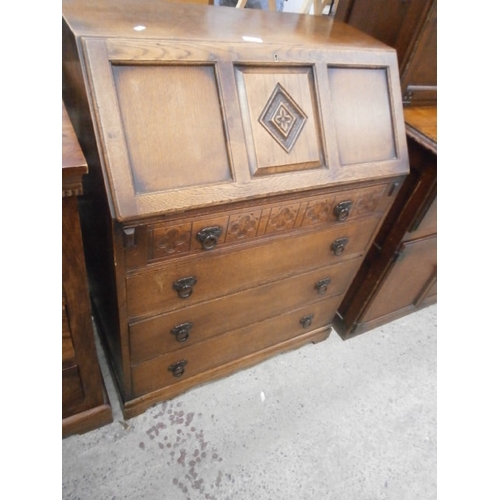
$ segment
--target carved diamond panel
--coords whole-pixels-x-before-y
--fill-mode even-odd
[[[259,118],[260,123],[287,153],[291,152],[307,120],[307,116],[280,84],[278,83]]]

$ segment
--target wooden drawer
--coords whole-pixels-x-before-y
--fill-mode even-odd
[[[386,194],[391,188],[386,184],[379,184],[372,186],[301,198],[289,198],[278,203],[265,203],[238,209],[228,210],[208,216],[188,217],[125,229],[125,252],[126,266],[129,271],[141,268],[151,264],[186,255],[202,254],[217,248],[233,247],[238,244],[270,238],[274,235],[287,233],[302,228],[318,227],[322,225],[340,224],[378,213],[383,213],[393,198]]]
[[[341,295],[337,298],[324,300],[271,319],[253,324],[244,328],[201,342],[177,351],[159,356],[151,360],[132,367],[133,396],[137,397],[158,389],[169,386],[177,382],[254,353],[307,332],[330,324],[340,301]],[[183,370],[179,369],[179,376],[174,376],[175,364],[187,361]],[[313,314],[312,322],[308,324],[306,318]]]
[[[355,274],[361,262],[359,258],[334,266],[330,266],[274,283],[253,288],[222,298],[216,299],[153,318],[131,324],[129,328],[131,364],[136,364],[164,353],[180,349],[228,331],[240,328],[247,324],[264,320],[300,307],[305,304],[332,297],[343,293]]]
[[[128,314],[130,319],[153,315],[181,308],[206,300],[223,296],[254,285],[271,281],[300,272],[346,261],[362,254],[370,241],[379,221],[375,216],[355,222],[339,225],[316,232],[299,232],[292,238],[277,238],[265,245],[242,248],[232,252],[219,252],[200,257],[188,257],[152,271],[137,274],[127,277],[127,298]],[[175,284],[188,278],[195,278],[196,284],[192,287],[190,296],[182,299],[174,288]],[[337,256],[332,249],[333,244],[340,244]]]

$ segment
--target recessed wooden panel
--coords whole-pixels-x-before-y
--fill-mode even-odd
[[[415,239],[437,233],[437,197],[436,197],[425,213],[422,219],[418,222],[418,226],[412,231],[407,234],[405,239]]]
[[[391,160],[396,158],[396,149],[389,89],[386,68],[363,68],[329,67],[329,81],[340,161],[341,165],[350,165]]]
[[[82,381],[79,369],[77,365],[74,365],[62,370],[62,417],[63,419],[74,414],[76,408],[84,401],[85,395],[82,385]]]
[[[401,310],[412,305],[418,306],[418,302],[424,298],[432,295],[436,281],[437,263],[437,235],[427,237],[402,243],[398,250],[400,255],[397,261],[378,291],[375,298],[366,311],[363,318],[363,322],[367,322]]]
[[[255,176],[318,168],[325,165],[315,87],[312,67],[265,68],[240,66],[236,68],[236,77],[248,151],[251,174]]]
[[[198,185],[203,185],[231,180],[231,173],[219,97],[213,65],[174,65],[153,66],[145,65],[113,65],[113,73],[133,178],[134,187],[136,194],[157,192]]]
[[[62,304],[62,360],[63,364],[66,361],[71,360],[75,357],[75,353],[74,348],[71,332],[66,309],[66,304],[65,297],[63,291]]]

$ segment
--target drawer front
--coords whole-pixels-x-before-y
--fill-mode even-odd
[[[278,233],[283,234],[304,227],[319,227],[326,224],[339,224],[379,213],[383,213],[393,198],[386,193],[389,189],[387,184],[379,184],[374,186],[353,190],[347,190],[304,198],[258,205],[251,207],[231,210],[209,216],[199,217],[186,217],[181,220],[157,223],[128,229],[124,235],[126,243],[125,247],[126,265],[128,270],[138,269],[152,263],[158,262],[185,255],[202,254],[219,248],[232,247],[241,243],[266,239]]]
[[[170,386],[180,381],[272,346],[318,328],[329,325],[340,302],[341,296],[332,299],[324,300],[291,312],[211,339],[174,352],[159,356],[151,360],[132,367],[132,376],[134,397],[138,397],[155,390]]]
[[[127,277],[127,298],[128,314],[130,319],[154,315],[188,306],[210,299],[223,296],[252,286],[328,265],[342,262],[361,255],[365,250],[379,222],[379,218],[371,217],[352,223],[347,223],[316,232],[303,232],[289,238],[277,238],[265,245],[244,248],[231,252],[223,252],[213,253],[203,258],[190,257],[170,264],[165,267]]]
[[[129,325],[131,363],[136,364],[164,353],[180,349],[222,333],[244,327],[248,324],[264,320],[300,307],[305,304],[333,297],[344,292],[354,276],[361,262],[360,258],[327,267],[277,282],[253,288],[224,297]]]

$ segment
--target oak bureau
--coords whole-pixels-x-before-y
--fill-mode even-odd
[[[396,51],[353,28],[325,17],[147,0],[139,3],[131,0],[63,0],[63,97],[89,166],[80,205],[93,309],[117,380],[125,417],[137,415],[153,404],[287,350],[328,338],[333,318],[409,169]]]

